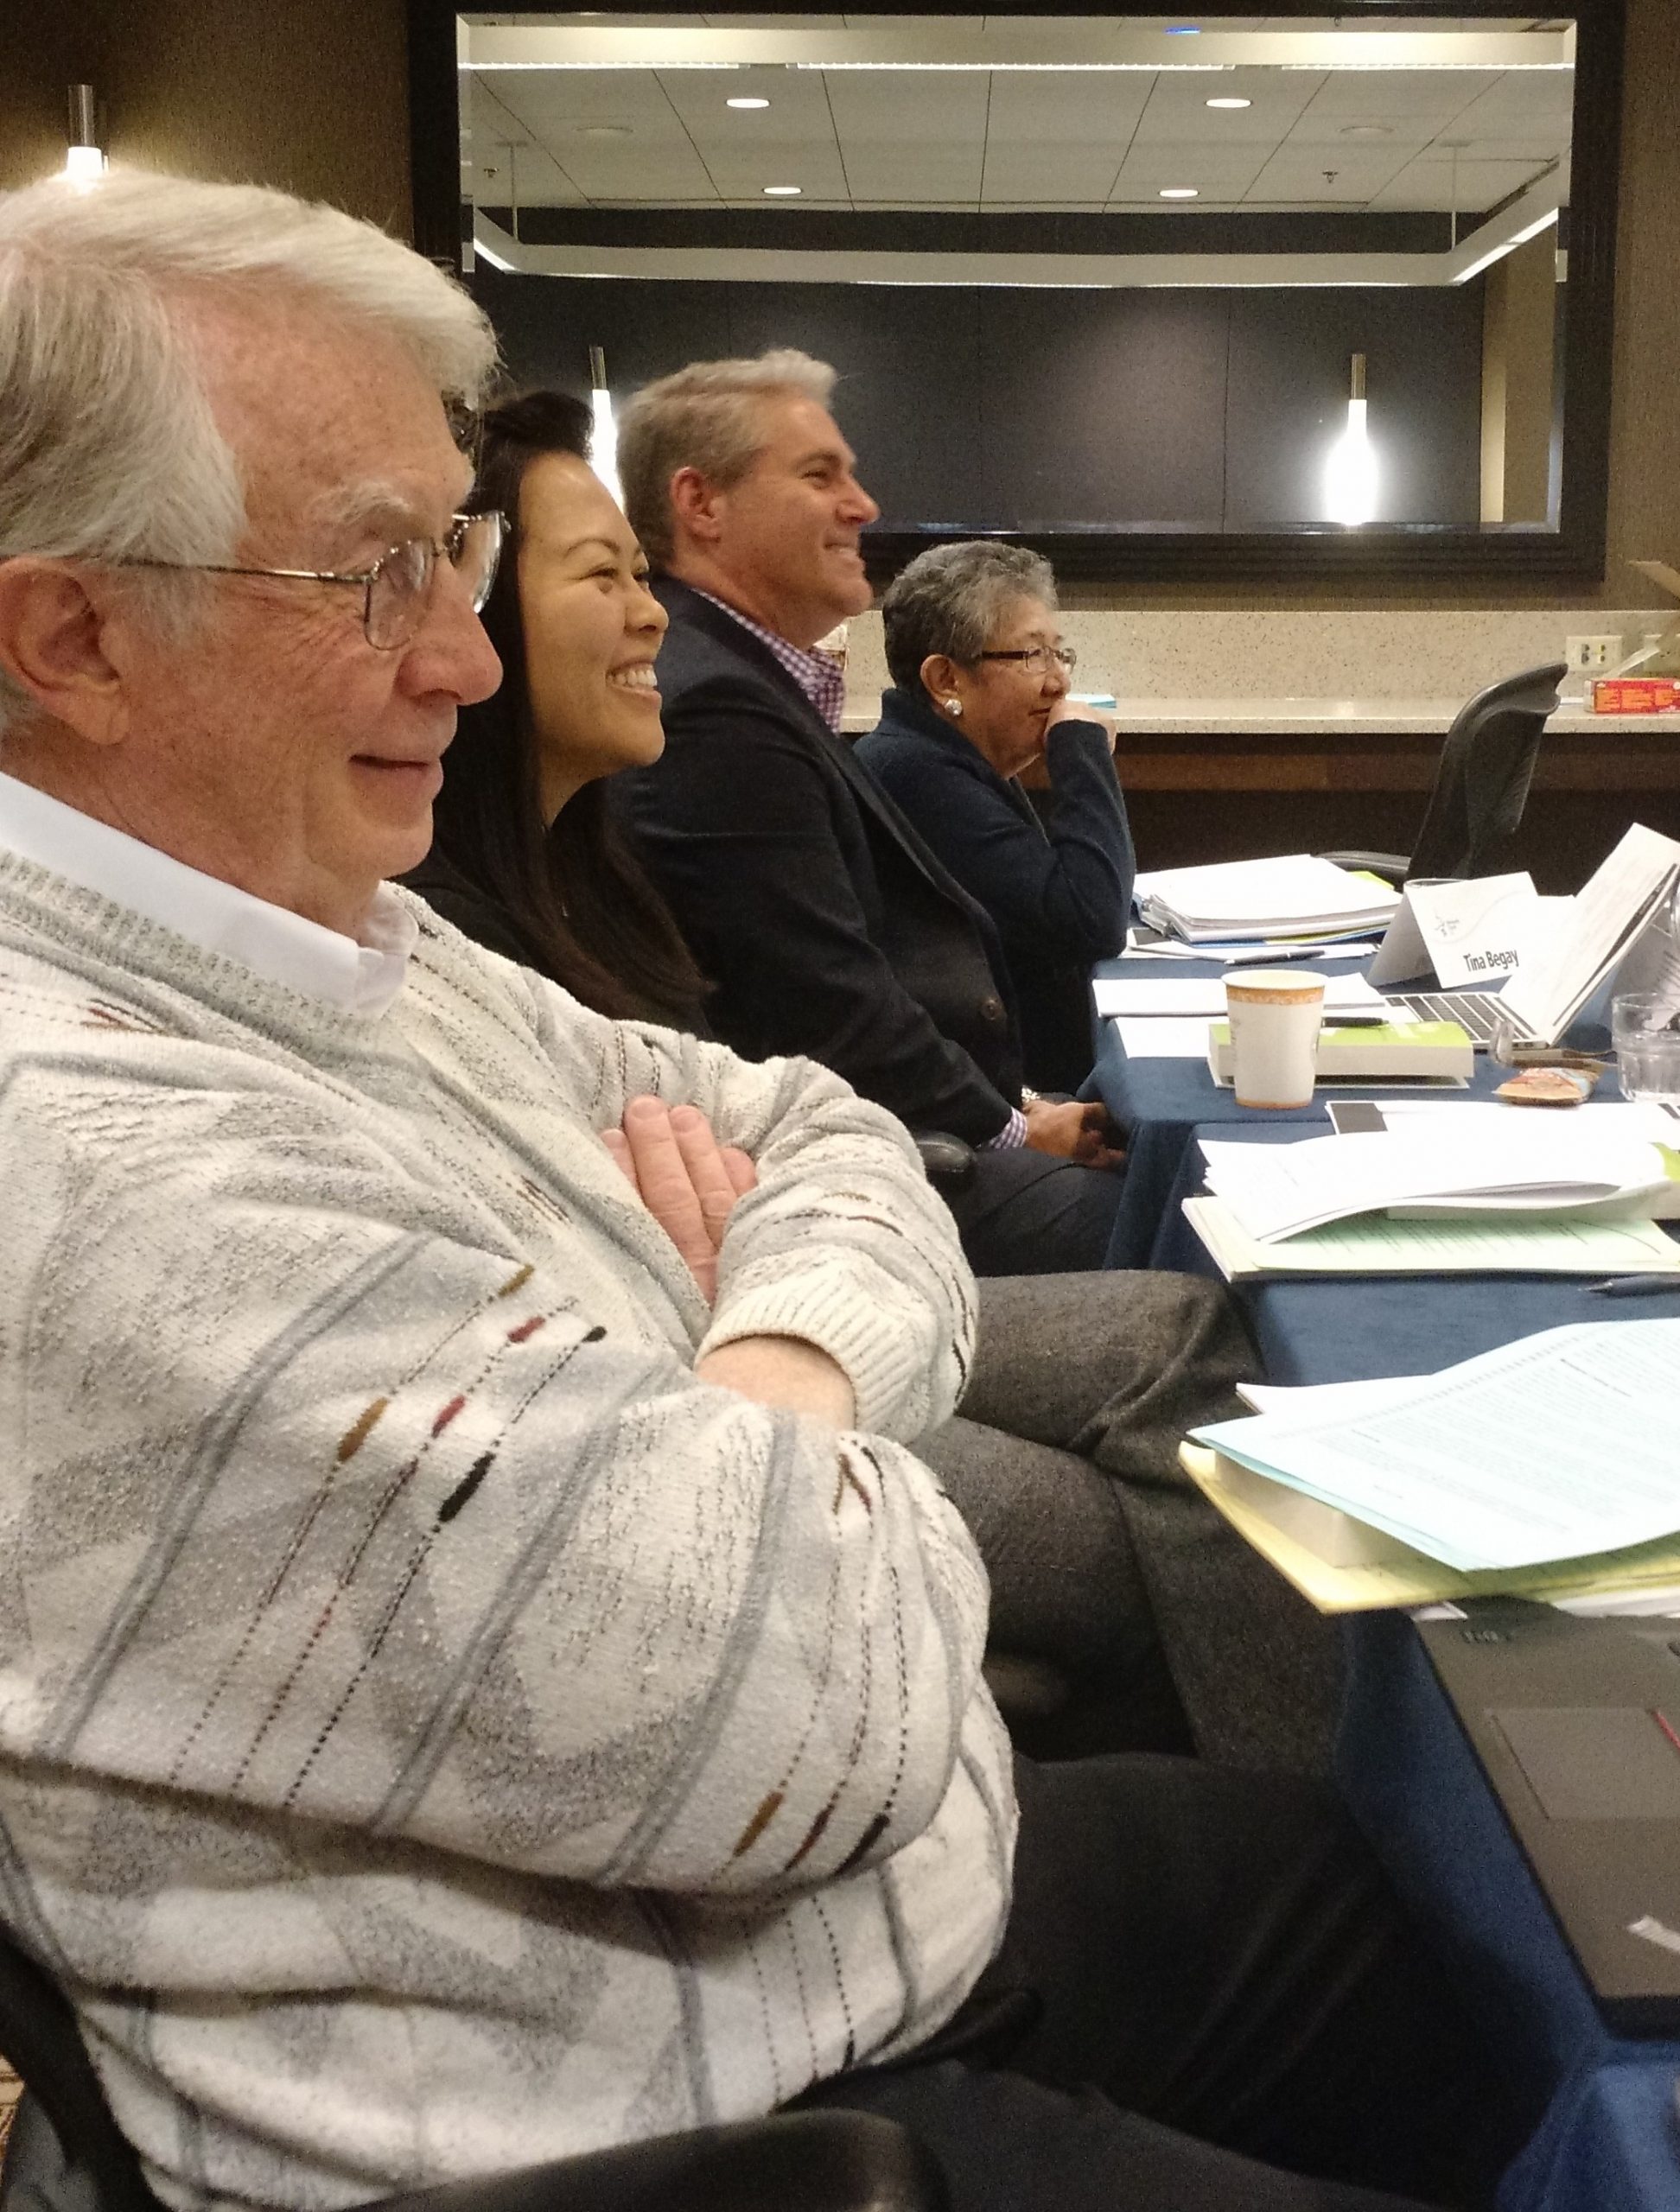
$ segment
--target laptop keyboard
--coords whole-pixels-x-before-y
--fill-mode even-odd
[[[1500,1010],[1499,995],[1475,990],[1449,993],[1388,993],[1392,1001],[1412,1010],[1422,1020],[1432,1022],[1455,1021],[1470,1034],[1475,1051],[1486,1051],[1490,1044]]]

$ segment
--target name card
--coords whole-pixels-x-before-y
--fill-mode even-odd
[[[1544,907],[1527,873],[1464,880],[1410,883],[1368,975],[1376,986],[1433,973],[1441,987],[1496,987],[1521,967],[1524,948],[1536,948],[1543,930]]]

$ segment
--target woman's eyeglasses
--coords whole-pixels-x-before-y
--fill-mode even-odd
[[[1048,674],[1053,664],[1066,673],[1071,673],[1077,665],[1078,654],[1072,647],[1038,645],[1032,648],[983,652],[977,658],[983,661],[1014,662],[1041,676]]]
[[[110,561],[110,566],[304,581],[358,587],[364,593],[362,624],[368,643],[379,650],[396,650],[410,641],[418,629],[430,598],[438,559],[445,559],[466,584],[474,612],[482,611],[495,578],[505,532],[503,514],[492,511],[480,514],[455,514],[441,541],[413,537],[391,547],[366,571],[336,572],[181,563],[139,558]]]

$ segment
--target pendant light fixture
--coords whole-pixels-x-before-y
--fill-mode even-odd
[[[608,385],[604,349],[595,345],[589,347],[593,431],[591,441],[591,467],[617,504],[623,506],[622,493],[617,469],[615,423],[610,392]]]
[[[1346,428],[1331,451],[1326,472],[1325,493],[1328,519],[1352,528],[1376,519],[1379,474],[1368,430],[1366,392],[1366,358],[1363,353],[1352,355],[1351,392]]]
[[[68,140],[63,175],[79,188],[85,189],[96,183],[106,170],[106,158],[99,143],[96,95],[92,84],[73,84],[68,90]]]

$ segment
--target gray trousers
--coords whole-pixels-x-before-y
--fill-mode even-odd
[[[1325,1771],[1340,1688],[1335,1631],[1228,1527],[1180,1471],[1177,1446],[1190,1427],[1244,1412],[1233,1385],[1257,1372],[1254,1354],[1235,1306],[1220,1285],[1163,1272],[1085,1274],[982,1280],[978,1349],[959,1415],[915,1444],[970,1526],[992,1580],[992,1649],[1048,1662],[1072,1687],[1070,1704],[1031,1745],[1042,1756],[1162,1742],[1163,1661],[1198,1751],[1226,1764],[1308,1772]]]

